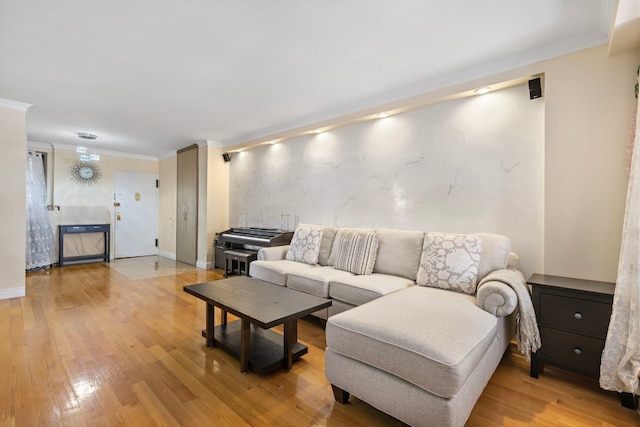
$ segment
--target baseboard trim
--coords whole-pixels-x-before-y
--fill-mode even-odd
[[[171,253],[164,251],[158,251],[158,256],[163,256],[161,257],[167,258],[172,260],[176,260],[176,255],[175,253]]]
[[[24,297],[26,294],[26,287],[22,287],[22,288],[0,289],[0,300],[16,298]]]
[[[197,260],[196,263],[196,267],[200,269],[214,269],[215,267],[215,263],[213,262],[208,262]],[[158,255],[172,260],[176,260],[176,254],[163,251],[158,251]]]
[[[196,261],[196,267],[202,269],[207,269],[207,270],[216,268],[215,267],[215,263],[213,262]]]

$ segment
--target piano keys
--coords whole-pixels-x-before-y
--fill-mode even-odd
[[[247,249],[254,249],[262,247],[280,246],[289,244],[293,236],[293,232],[287,232],[276,229],[258,228],[233,228],[216,234],[215,241],[215,264],[216,268],[226,268],[224,250]]]
[[[293,236],[293,232],[287,232],[275,229],[257,228],[232,228],[218,234],[218,242],[228,242],[234,244],[257,246],[261,247],[280,246],[289,244]]]

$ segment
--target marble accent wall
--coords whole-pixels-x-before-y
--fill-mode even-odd
[[[260,147],[233,155],[230,165],[230,224],[240,226],[241,214],[246,213],[247,226],[280,228],[282,214],[289,214],[289,228],[293,228],[296,217],[303,223],[331,224],[336,226],[385,227],[448,232],[496,232],[510,237],[513,249],[520,257],[520,265],[525,275],[542,270],[544,225],[544,99],[529,100],[527,85],[522,85],[487,94],[448,102],[377,120],[359,123],[320,134],[300,137],[274,145]]]

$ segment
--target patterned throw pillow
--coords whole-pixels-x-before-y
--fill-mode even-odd
[[[377,253],[379,241],[379,237],[377,233],[373,231],[363,231],[355,229],[340,229],[336,235],[337,251],[334,263],[334,268],[360,275],[367,275],[372,273]]]
[[[295,231],[290,243],[290,247],[286,254],[285,259],[310,264],[317,264],[319,255],[323,232],[323,227],[301,224],[299,224]]]
[[[436,233],[426,233],[417,278],[417,285],[436,287],[469,294],[473,294],[476,290],[478,270],[482,248],[482,242],[479,237],[471,235]]]

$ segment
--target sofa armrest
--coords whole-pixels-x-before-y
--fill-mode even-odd
[[[507,316],[514,312],[518,303],[518,298],[516,292],[508,285],[499,281],[489,280],[481,284],[477,290],[477,305],[486,311],[498,317],[502,317]]]
[[[282,246],[266,247],[260,249],[258,252],[257,257],[258,260],[272,261],[279,260],[284,260],[287,252],[289,249],[289,245]]]

